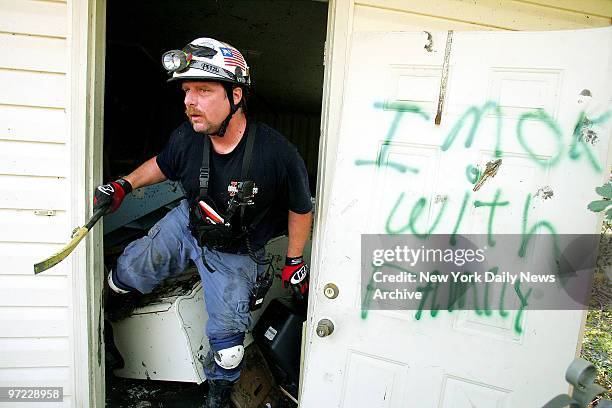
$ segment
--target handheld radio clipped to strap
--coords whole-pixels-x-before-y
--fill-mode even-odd
[[[243,239],[249,255],[257,265],[268,265],[267,271],[258,277],[252,289],[250,299],[250,310],[255,310],[261,307],[265,296],[273,282],[273,273],[270,273],[271,259],[262,260],[257,257],[251,247],[249,234],[259,223],[269,211],[269,207],[256,216],[249,226],[244,226],[244,218],[246,207],[254,204],[253,198],[257,192],[257,186],[249,177],[254,141],[256,136],[257,124],[251,123],[245,135],[246,139],[245,151],[242,162],[241,179],[237,184],[235,193],[229,202],[226,212],[222,213],[216,209],[212,200],[208,198],[210,171],[210,160],[211,142],[208,136],[204,137],[203,157],[199,175],[199,195],[194,205],[190,206],[190,230],[200,246],[204,246],[219,251],[228,250]],[[240,221],[241,231],[236,235],[230,221],[238,209],[240,209]],[[210,272],[214,271],[203,258],[204,264]]]
[[[246,235],[242,232],[237,236],[231,223],[236,210],[241,206],[241,222],[244,214],[244,206],[254,204],[253,199],[256,189],[255,182],[249,181],[242,181],[237,184],[238,192],[233,197],[224,213],[217,209],[213,200],[209,198],[210,161],[211,143],[209,136],[204,136],[203,154],[202,163],[199,174],[199,194],[195,203],[190,206],[190,228],[199,245],[221,251],[228,250]],[[256,130],[256,124],[250,124],[246,136],[246,145],[243,160],[241,178],[244,180],[249,171]]]

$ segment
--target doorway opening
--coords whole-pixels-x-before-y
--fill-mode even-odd
[[[148,159],[161,153],[171,133],[185,120],[182,90],[175,83],[167,83],[168,75],[161,65],[161,56],[166,50],[179,49],[197,37],[211,37],[229,43],[241,51],[249,66],[253,86],[248,100],[248,119],[270,124],[296,146],[306,164],[312,197],[316,192],[328,3],[320,1],[259,0],[121,2],[108,0],[106,13],[106,73],[105,73],[104,148],[103,147],[104,181],[114,180],[127,174]],[[105,321],[107,406],[133,406],[146,400],[156,406],[181,394],[187,406],[201,404],[203,395],[198,374],[189,371],[191,364],[182,365],[171,363],[161,369],[155,361],[164,359],[159,356],[179,354],[178,358],[197,354],[192,342],[202,341],[204,327],[186,328],[180,324],[189,313],[189,308],[180,309],[178,298],[185,306],[200,278],[190,274],[164,285],[150,296],[117,300],[117,296],[107,296]],[[145,234],[151,226],[179,201],[183,190],[174,183],[135,192],[129,196],[134,201],[104,220],[105,265],[110,269],[127,244]],[[180,356],[180,346],[168,347],[172,338],[186,340],[185,356]],[[166,339],[151,339],[157,329],[168,335]],[[162,327],[174,318],[180,323],[174,327]],[[262,313],[253,313],[254,323]],[[274,297],[274,285],[267,297]]]

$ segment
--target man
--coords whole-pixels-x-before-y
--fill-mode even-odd
[[[134,189],[169,179],[179,181],[187,197],[154,226],[146,236],[129,244],[108,277],[109,287],[119,293],[137,292],[148,293],[165,278],[182,273],[191,259],[196,265],[203,283],[204,297],[209,317],[206,328],[211,350],[204,360],[204,372],[211,386],[205,407],[229,407],[230,388],[240,375],[244,336],[251,323],[249,305],[253,284],[264,274],[263,247],[270,238],[288,232],[287,262],[282,274],[283,285],[290,285],[298,296],[305,296],[308,288],[308,269],[302,258],[303,249],[309,234],[312,220],[310,194],[305,166],[295,147],[274,130],[262,124],[252,125],[245,115],[245,95],[250,85],[249,69],[240,52],[228,44],[209,38],[198,38],[181,50],[168,51],[162,58],[164,65],[172,74],[170,81],[178,81],[184,92],[185,111],[189,121],[185,122],[174,131],[163,151],[123,178],[97,188],[94,199],[94,208],[108,206],[108,212],[116,211],[125,195]]]

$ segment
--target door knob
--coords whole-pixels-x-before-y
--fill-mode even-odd
[[[334,325],[332,321],[328,319],[321,319],[318,323],[317,327],[316,332],[319,337],[324,337],[328,336],[332,334],[334,330]]]
[[[324,293],[326,297],[330,299],[334,299],[338,296],[339,290],[337,286],[333,283],[329,283],[325,285],[324,289]]]

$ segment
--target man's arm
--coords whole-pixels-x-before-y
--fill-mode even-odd
[[[303,255],[303,250],[310,233],[312,221],[312,211],[305,214],[300,214],[290,211],[289,210],[288,219],[288,242],[287,257],[292,258],[298,257]]]
[[[112,182],[97,187],[94,193],[94,212],[104,209],[104,214],[108,214],[117,210],[120,206],[125,196],[130,193],[133,189],[157,183],[167,179],[160,169],[156,161],[156,156],[148,160],[127,176]]]
[[[153,157],[134,170],[133,172],[123,178],[130,182],[133,189],[135,189],[164,181],[167,179],[157,164],[156,157]]]
[[[309,285],[309,270],[303,259],[303,250],[306,242],[310,234],[310,230],[312,221],[312,211],[302,215],[289,210],[288,221],[288,247],[286,261],[281,275],[283,284],[283,287],[291,286],[294,295],[299,301],[305,298]]]

